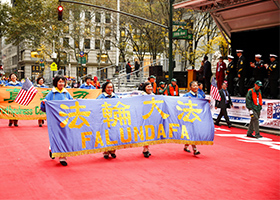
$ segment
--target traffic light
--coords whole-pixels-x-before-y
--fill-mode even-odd
[[[63,8],[60,4],[60,6],[58,6],[58,20],[61,21],[62,21],[63,12]]]

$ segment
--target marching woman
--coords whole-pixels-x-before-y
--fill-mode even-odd
[[[7,86],[18,87],[22,87],[22,83],[18,81],[17,80],[17,75],[15,73],[11,73],[9,76],[9,82],[5,85]],[[13,123],[15,127],[18,127],[18,120],[9,120],[9,126],[12,126]]]
[[[105,82],[102,86],[102,94],[97,97],[97,99],[102,99],[115,98],[119,98],[114,92],[114,86],[112,82]],[[115,155],[116,150],[111,150],[113,151],[107,151],[103,153],[105,159],[108,159],[109,157],[110,154],[112,158],[116,158],[116,153]]]
[[[145,82],[143,85],[143,90],[142,95],[154,95],[153,90],[153,88],[150,82]],[[151,153],[149,151],[149,145],[145,146],[143,146],[143,153],[145,158],[149,158],[150,155],[151,157]]]
[[[73,100],[73,98],[65,88],[67,81],[68,80],[64,77],[59,75],[53,79],[53,87],[52,89],[41,103],[41,110],[44,112],[46,112],[45,103],[45,101],[58,100]],[[59,160],[62,166],[67,166],[66,157],[59,157]],[[53,159],[51,149],[49,149],[49,154],[52,159]]]
[[[39,77],[38,79],[37,77],[36,83],[37,81],[37,85],[35,87],[43,88],[47,88],[49,87],[44,84],[45,83],[45,79],[43,77]],[[39,119],[38,122],[39,127],[42,127],[42,124],[44,124],[44,120]]]
[[[92,78],[88,76],[84,78],[86,79],[85,80],[84,85],[83,83],[80,87],[80,89],[97,89],[92,85],[90,84],[92,80]]]

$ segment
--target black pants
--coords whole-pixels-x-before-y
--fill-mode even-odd
[[[234,76],[228,76],[228,81],[227,79],[228,83],[228,91],[231,96],[235,95],[234,94]]]
[[[245,86],[244,88],[245,84],[245,78],[244,77],[240,77],[239,80],[239,93],[243,98],[245,95],[244,90],[245,92]]]
[[[278,93],[278,83],[277,79],[269,79],[270,89],[270,95],[273,99],[277,99]]]
[[[211,83],[210,82],[211,77],[205,77],[205,83],[208,95],[209,94],[210,94]]]
[[[228,125],[230,125],[231,124],[229,120],[228,113],[227,115],[227,110],[226,109],[228,108],[221,108],[220,112],[216,120],[216,124],[220,124],[219,123],[223,115]]]

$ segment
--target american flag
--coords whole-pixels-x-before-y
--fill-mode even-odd
[[[38,91],[37,90],[32,84],[29,79],[26,79],[24,83],[15,100],[15,102],[20,104],[26,106],[30,103]]]
[[[213,78],[211,84],[210,96],[214,99],[220,101],[221,101],[221,97],[218,90],[216,80],[217,79]]]

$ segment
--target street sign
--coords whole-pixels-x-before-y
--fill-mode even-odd
[[[57,71],[57,65],[54,61],[50,66],[51,66],[51,71]]]
[[[179,28],[179,29],[176,30],[178,31],[173,32],[173,37],[175,38],[185,36],[187,36],[188,32],[188,30],[187,29],[183,29]]]
[[[86,57],[79,57],[78,62],[80,64],[86,64]]]
[[[188,25],[187,24],[186,22],[174,21],[173,20],[173,25],[184,26]]]
[[[187,36],[179,37],[174,38],[176,39],[182,39],[189,40],[193,40],[193,34],[188,34]]]

